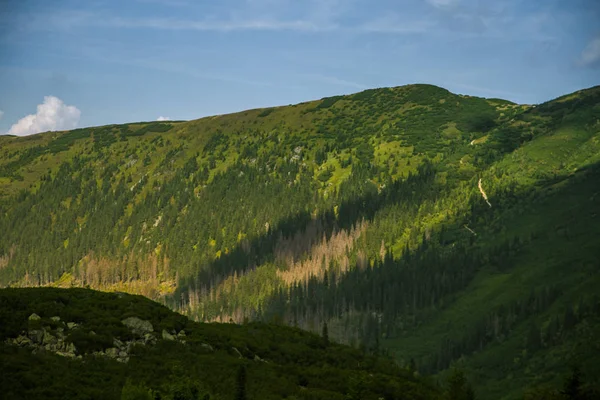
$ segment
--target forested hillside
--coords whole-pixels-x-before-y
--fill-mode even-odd
[[[458,95],[432,85],[412,85],[379,89],[290,106],[255,110],[185,122],[136,123],[45,133],[24,138],[0,137],[0,285],[5,286],[75,286],[143,294],[200,321],[243,322],[261,320],[321,332],[325,325],[332,339],[362,348],[365,352],[390,354],[402,365],[415,367],[421,374],[445,374],[452,365],[461,365],[473,379],[479,398],[521,398],[526,387],[560,387],[560,378],[576,363],[587,377],[599,379],[600,300],[598,296],[600,259],[600,86],[584,90],[536,106]]]
[[[373,400],[381,398],[391,399],[432,400],[438,398],[445,390],[407,370],[399,367],[390,360],[362,354],[356,349],[330,342],[325,338],[295,328],[254,323],[245,325],[196,323],[140,296],[102,293],[84,289],[29,288],[0,290],[0,381],[3,399],[112,399],[133,400],[306,399]],[[60,352],[55,349],[64,343],[67,350]]]

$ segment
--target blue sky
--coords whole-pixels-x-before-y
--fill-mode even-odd
[[[58,129],[161,118],[190,119],[259,107],[288,104],[376,87],[430,82],[457,93],[505,98],[522,103],[538,103],[575,90],[600,84],[600,1],[594,0],[484,0],[113,0],[0,0],[0,133],[30,134],[37,130]]]

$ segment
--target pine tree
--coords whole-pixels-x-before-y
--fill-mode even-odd
[[[123,385],[121,396],[121,400],[150,400],[153,398],[152,391],[144,386],[143,384],[135,385],[128,379],[124,386]]]
[[[546,330],[545,339],[546,346],[547,345],[551,345],[555,343],[557,339],[560,329],[560,323],[557,315],[556,317],[552,318]]]
[[[467,385],[465,391],[465,400],[475,400],[476,398],[474,390],[471,385],[467,383]]]
[[[569,330],[574,327],[577,323],[577,319],[571,305],[569,305],[566,310],[565,312],[563,326],[565,330]]]
[[[413,373],[417,372],[416,362],[415,362],[414,358],[411,358],[408,365],[408,368],[411,373]]]
[[[237,374],[237,380],[236,393],[235,400],[247,400],[246,388],[247,374],[246,367],[243,365],[239,367]]]
[[[572,400],[576,400],[583,399],[583,395],[581,387],[582,384],[581,379],[581,372],[577,366],[572,368],[571,375],[565,380],[563,388],[561,392],[567,399]]]
[[[322,336],[325,346],[328,346],[329,344],[329,340],[327,323],[325,322],[323,325],[322,332]]]
[[[541,337],[539,328],[534,324],[532,322],[527,338],[527,342],[526,346],[529,351],[533,353],[540,349],[542,344],[541,341]]]
[[[446,400],[475,400],[475,395],[474,391],[471,386],[468,382],[463,371],[457,368],[453,369],[449,378],[448,377],[447,385],[444,398]]]

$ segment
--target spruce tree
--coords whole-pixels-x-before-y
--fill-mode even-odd
[[[408,365],[408,368],[411,373],[413,373],[417,372],[416,362],[415,362],[414,358],[411,358]]]
[[[247,400],[246,388],[247,374],[246,367],[243,365],[239,367],[237,374],[236,393],[235,400]]]
[[[468,382],[463,371],[456,368],[452,370],[451,374],[448,379],[444,398],[446,400],[475,400],[475,395],[474,391],[471,386]]]
[[[530,328],[527,339],[527,350],[531,351],[532,353],[535,352],[540,349],[542,344],[541,341],[540,329],[534,324],[532,323],[530,327]]]
[[[329,340],[327,323],[325,322],[324,322],[322,330],[322,336],[325,346],[329,345]]]
[[[563,388],[561,392],[567,399],[572,400],[576,400],[583,399],[583,395],[581,387],[582,386],[581,377],[581,372],[577,366],[572,368],[571,375],[565,380]]]

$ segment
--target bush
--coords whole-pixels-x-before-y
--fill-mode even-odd
[[[271,114],[275,109],[273,108],[270,108],[266,109],[259,114],[258,115],[259,118],[262,118],[267,116]]]
[[[512,151],[519,147],[523,141],[520,128],[507,126],[499,129],[495,131],[491,134],[491,140],[493,148],[503,153]]]
[[[327,169],[323,171],[318,175],[318,180],[322,182],[326,182],[333,176],[333,172],[329,169]]]
[[[494,128],[497,124],[495,120],[496,116],[495,112],[491,110],[473,114],[468,114],[459,121],[461,126],[461,130],[468,132],[480,132],[484,133],[489,131]]]
[[[374,157],[374,149],[372,145],[368,142],[363,142],[357,147],[356,152],[356,156],[362,164],[368,165],[373,159]]]
[[[325,98],[315,107],[315,110],[324,109],[326,109],[332,107],[336,102],[344,97],[345,96],[335,96],[331,97]]]
[[[135,385],[128,379],[126,383],[123,387],[121,395],[121,400],[153,400],[154,398],[151,390],[142,385]]]
[[[145,134],[150,132],[163,133],[169,131],[173,126],[172,124],[155,122],[156,123],[151,123],[133,132],[129,130],[129,126],[126,132],[122,132],[128,136],[141,136]]]

